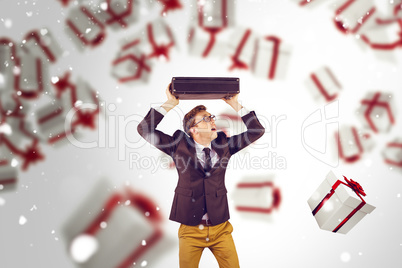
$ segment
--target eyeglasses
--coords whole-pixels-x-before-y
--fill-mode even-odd
[[[215,119],[215,115],[211,115],[207,116],[204,116],[201,120],[194,124],[192,125],[195,126],[202,121],[204,121],[208,123],[209,121],[210,123],[210,121]]]

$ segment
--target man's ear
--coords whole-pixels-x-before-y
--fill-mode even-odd
[[[191,130],[190,131],[193,135],[197,133],[197,130],[193,127],[189,129]]]

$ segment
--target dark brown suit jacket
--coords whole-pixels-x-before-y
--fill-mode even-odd
[[[218,132],[218,136],[211,144],[212,149],[214,149],[220,158],[207,175],[196,155],[196,152],[194,140],[182,131],[178,130],[171,136],[164,133],[156,129],[157,125],[162,121],[163,115],[152,108],[139,125],[137,129],[140,135],[149,142],[159,149],[172,157],[177,169],[179,177],[170,214],[170,220],[176,221],[184,224],[194,226],[199,224],[206,208],[211,222],[214,226],[229,220],[229,213],[227,197],[227,191],[225,185],[225,173],[227,165],[231,156],[252,143],[262,136],[266,130],[260,123],[253,111],[242,117],[242,119],[248,130],[240,134],[228,137],[222,132]]]

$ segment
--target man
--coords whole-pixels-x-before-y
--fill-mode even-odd
[[[168,100],[161,106],[156,109],[151,109],[137,128],[140,135],[160,150],[170,155],[174,160],[179,176],[169,219],[181,223],[179,230],[179,259],[180,267],[185,268],[198,267],[202,252],[206,246],[211,250],[218,262],[220,267],[234,268],[239,266],[238,257],[231,233],[233,229],[229,221],[229,213],[227,197],[227,191],[225,187],[225,173],[227,165],[231,156],[252,143],[262,136],[265,130],[258,120],[254,112],[249,112],[238,101],[238,94],[229,99],[222,99],[237,112],[244,115],[242,119],[248,130],[240,134],[228,137],[222,132],[217,132],[215,123],[214,116],[207,112],[205,106],[199,105],[186,114],[183,120],[183,125],[185,132],[178,130],[171,136],[155,129],[166,113],[179,104],[179,100],[170,93],[168,85],[166,92]]]

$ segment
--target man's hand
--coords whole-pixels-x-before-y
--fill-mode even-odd
[[[229,98],[222,98],[222,100],[226,102],[228,104],[237,112],[243,107],[238,101],[238,94],[237,94],[235,95],[234,95]]]
[[[172,95],[169,89],[171,85],[171,83],[167,86],[166,91],[167,101],[161,106],[167,111],[171,110],[173,108],[177,105],[179,104],[179,100],[176,96]]]

